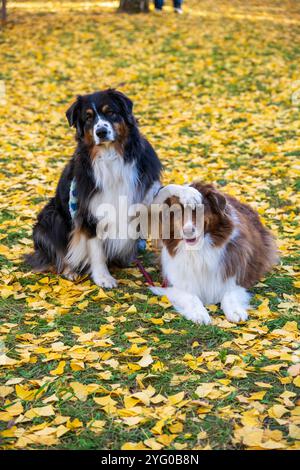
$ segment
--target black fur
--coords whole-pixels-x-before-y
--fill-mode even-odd
[[[91,160],[91,156],[93,145],[89,131],[91,124],[86,117],[86,112],[94,104],[100,111],[106,104],[112,110],[110,115],[105,119],[111,119],[112,124],[121,123],[127,130],[126,136],[122,137],[124,141],[119,141],[123,150],[123,157],[125,162],[135,161],[140,183],[139,192],[144,195],[151,185],[160,178],[161,164],[154,150],[148,141],[140,134],[136,120],[132,112],[133,105],[130,99],[117,90],[109,89],[104,91],[78,97],[76,102],[69,108],[66,114],[70,126],[76,128],[77,147],[73,156],[62,172],[55,194],[38,215],[37,221],[33,229],[34,252],[26,257],[26,261],[37,271],[43,272],[51,270],[61,273],[64,268],[64,258],[66,254],[71,233],[74,225],[69,212],[69,195],[71,182],[75,176],[78,196],[78,209],[75,222],[77,227],[84,231],[88,237],[94,237],[96,233],[96,221],[91,218],[88,209],[91,196],[100,189],[95,187],[95,182]]]

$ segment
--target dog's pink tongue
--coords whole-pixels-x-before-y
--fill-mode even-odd
[[[186,239],[186,241],[188,244],[192,244],[196,242],[196,238],[191,238],[193,239]]]

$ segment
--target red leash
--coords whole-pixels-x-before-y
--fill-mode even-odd
[[[152,286],[156,286],[155,285],[150,275],[145,269],[140,261],[141,260],[136,259],[135,262],[140,271],[143,275],[147,283]]]
[[[136,259],[135,262],[140,271],[143,275],[147,283],[151,286],[155,286],[155,285],[152,278],[148,272],[146,270],[140,260]],[[168,283],[166,279],[164,279],[162,285],[162,287],[167,287],[168,285]]]

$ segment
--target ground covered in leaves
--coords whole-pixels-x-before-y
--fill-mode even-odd
[[[296,223],[297,207],[297,158],[300,154],[299,119],[299,51],[300,14],[294,1],[211,1],[186,0],[184,16],[175,16],[169,7],[160,17],[153,14],[132,16],[115,14],[116,2],[9,2],[9,22],[1,36],[1,90],[7,93],[1,97],[0,250],[1,261],[0,394],[1,446],[5,448],[132,449],[297,449],[300,445],[299,311],[297,305],[296,250],[300,233]],[[182,183],[196,178],[214,182],[242,200],[252,204],[277,237],[282,256],[280,265],[254,288],[250,321],[239,325],[229,324],[217,307],[211,306],[213,326],[196,326],[176,314],[165,299],[153,297],[135,267],[115,272],[120,288],[104,292],[86,278],[74,283],[53,275],[38,275],[30,273],[20,257],[31,249],[31,228],[36,214],[54,190],[61,170],[74,149],[73,131],[68,128],[64,113],[76,94],[119,85],[131,97],[143,131],[156,148],[165,166],[164,181]],[[143,260],[159,281],[153,252],[149,249]]]

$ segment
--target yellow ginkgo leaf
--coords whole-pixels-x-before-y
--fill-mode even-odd
[[[57,367],[54,369],[50,371],[50,374],[54,376],[57,375],[62,375],[64,373],[64,369],[66,364],[66,361],[60,361]]]

